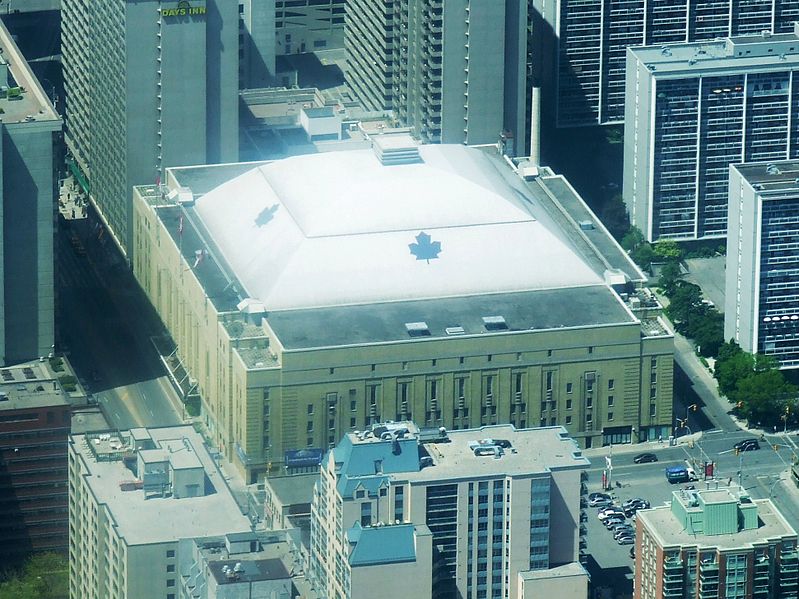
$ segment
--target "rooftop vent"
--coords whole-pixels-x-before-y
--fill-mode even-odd
[[[373,150],[378,158],[384,166],[389,166],[418,163],[422,161],[419,151],[419,144],[410,135],[404,134],[384,134],[373,137]]]
[[[453,326],[449,327],[445,327],[445,333],[448,335],[461,335],[465,334],[465,329],[461,326]]]
[[[595,227],[594,223],[590,220],[584,220],[579,222],[579,226],[581,230],[586,231],[595,229]]]
[[[426,322],[410,322],[405,324],[406,329],[410,337],[422,337],[431,335],[430,331]]]
[[[767,174],[772,175],[779,175],[781,172],[777,165],[773,164],[768,164],[766,168],[766,170]]]
[[[507,330],[508,326],[503,316],[497,316],[487,316],[482,318],[484,325],[486,330],[492,331],[503,330]]]

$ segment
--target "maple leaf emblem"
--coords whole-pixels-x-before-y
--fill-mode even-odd
[[[441,243],[438,241],[431,241],[431,236],[424,232],[420,232],[415,238],[417,242],[409,244],[408,245],[411,254],[415,256],[417,260],[425,260],[429,263],[430,259],[436,259],[441,251]]]
[[[274,205],[267,207],[259,213],[259,214],[255,219],[255,224],[260,227],[265,225],[270,222],[273,218],[275,213],[279,206],[276,202]]]

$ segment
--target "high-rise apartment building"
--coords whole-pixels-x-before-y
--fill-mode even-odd
[[[670,505],[638,512],[635,557],[634,599],[677,599],[683,597],[699,597],[703,599],[787,599],[796,597],[799,586],[799,558],[797,552],[797,533],[769,499],[752,500],[742,488],[708,483],[708,488],[692,491],[675,491]]]
[[[323,453],[344,434],[382,420],[415,418],[427,425],[466,428],[511,422],[519,427],[563,425],[583,447],[651,440],[670,435],[672,420],[673,336],[640,286],[643,276],[564,178],[534,167],[510,164],[493,146],[481,149],[449,144],[416,145],[406,136],[375,136],[372,148],[297,156],[265,163],[169,169],[167,197],[152,186],[135,188],[136,238],[135,275],[178,346],[170,359],[180,359],[202,399],[202,417],[210,437],[250,481],[290,466],[292,452],[312,449]],[[633,301],[656,313],[636,312]]]
[[[264,88],[273,84],[276,71],[275,66],[276,57],[275,30],[276,0],[238,0],[239,6],[239,89]]]
[[[723,37],[758,34],[764,31],[775,33],[792,31],[794,21],[799,20],[799,0],[532,0],[545,25],[542,29],[543,49],[540,59],[545,65],[543,86],[545,115],[550,115],[562,127],[617,123],[625,119],[625,61],[627,47],[678,42],[695,42]]]
[[[508,1],[458,0],[453,2],[438,0],[351,0],[347,5],[346,46],[348,57],[347,83],[367,108],[374,110],[393,110],[402,125],[411,127],[416,135],[428,142],[480,144],[497,142],[504,133],[509,140],[508,148],[524,154],[529,144],[531,84],[528,72],[532,64],[532,37],[528,28],[532,14],[527,2]]]
[[[327,456],[314,492],[311,521],[310,579],[321,596],[350,598],[374,596],[374,589],[388,578],[402,579],[402,584],[385,590],[387,597],[461,597],[468,599],[491,597],[520,597],[519,590],[529,571],[539,571],[545,578],[548,570],[571,563],[579,568],[581,537],[580,516],[585,472],[589,463],[563,427],[518,430],[511,425],[489,426],[471,430],[420,429],[411,422],[377,424],[365,430],[348,433]],[[583,594],[555,593],[561,597],[585,597],[588,575],[582,570]]]
[[[0,365],[12,364],[48,355],[54,342],[54,234],[57,162],[60,158],[56,149],[57,137],[61,130],[61,121],[5,26],[0,22],[0,130],[2,137],[0,154]]]
[[[623,193],[632,221],[650,241],[661,239],[692,240],[724,237],[727,233],[727,206],[729,167],[731,163],[779,160],[799,157],[799,37],[792,33],[728,38],[710,42],[643,47],[628,49],[627,96],[627,116],[625,120]]]
[[[0,387],[0,559],[4,563],[16,563],[34,551],[54,550],[63,552],[68,546],[67,440],[70,430],[70,405],[58,382],[51,378],[39,361],[24,365],[0,369],[2,380]]]
[[[746,352],[770,355],[778,360],[782,368],[799,368],[799,302],[795,293],[799,285],[799,245],[799,160],[734,165],[730,167],[729,202],[725,304],[725,339],[734,339]]]
[[[346,0],[270,0],[275,10],[275,39],[277,56],[311,52],[331,48],[340,48],[344,46]]]
[[[70,596],[83,599],[132,599],[142,597],[177,599],[181,587],[177,563],[187,556],[179,555],[179,541],[199,537],[233,535],[251,532],[250,522],[242,513],[218,466],[207,450],[202,437],[190,425],[115,432],[72,435],[69,440],[69,530]]]
[[[112,0],[101,2],[89,0],[64,0],[62,6],[62,46],[66,100],[66,143],[74,161],[88,180],[91,201],[122,251],[129,256],[132,250],[131,192],[133,185],[158,182],[168,166],[236,161],[238,154],[238,60],[239,2],[227,0],[178,1],[170,0]]]

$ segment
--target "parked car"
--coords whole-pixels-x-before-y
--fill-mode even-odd
[[[653,462],[657,462],[658,460],[657,456],[653,453],[643,453],[635,456],[633,460],[635,464],[649,463]]]
[[[622,503],[622,508],[624,509],[641,504],[641,505],[645,504],[645,505],[649,506],[649,502],[642,498],[632,498]]]
[[[607,511],[599,514],[598,517],[600,521],[605,522],[609,518],[615,517],[624,520],[625,517],[623,511],[616,508],[611,511]]]
[[[609,498],[600,497],[596,497],[598,498],[589,499],[588,503],[589,507],[608,507],[613,506],[613,501]]]
[[[630,548],[629,554],[631,559],[635,559],[635,548],[634,546]]]
[[[757,439],[750,439],[752,438],[740,441],[734,445],[734,449],[740,451],[751,451],[760,449],[759,443]]]
[[[624,516],[615,516],[607,519],[604,523],[606,528],[610,530],[616,525],[624,523]]]
[[[635,538],[631,536],[624,536],[617,539],[617,543],[620,545],[627,545],[634,544],[635,542]]]
[[[618,540],[623,537],[628,536],[632,536],[636,535],[634,529],[630,528],[626,530],[621,530],[615,533],[614,534],[614,540]]]
[[[610,501],[611,497],[609,494],[600,492],[593,492],[588,495],[588,497],[589,501],[594,500],[600,498],[609,499]]]

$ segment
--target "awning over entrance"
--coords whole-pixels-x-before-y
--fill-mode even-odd
[[[68,163],[69,169],[72,174],[84,192],[88,194],[90,191],[90,186],[89,182],[77,164],[73,159],[70,159]]]

